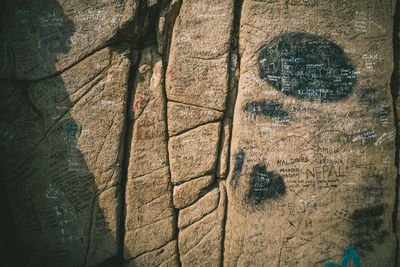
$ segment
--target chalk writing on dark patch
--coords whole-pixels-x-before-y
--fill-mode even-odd
[[[323,102],[336,101],[345,98],[351,94],[356,83],[356,78],[354,69],[348,57],[340,47],[327,39],[317,36],[305,33],[296,33],[285,33],[277,36],[263,46],[258,58],[258,64],[260,77],[278,90],[287,95],[309,101]]]
[[[267,171],[265,165],[260,164],[256,164],[253,168],[250,177],[250,185],[248,193],[248,201],[254,204],[258,204],[267,199],[276,198],[283,196],[286,192],[286,187],[283,180],[282,176],[274,172]]]
[[[240,177],[242,170],[244,162],[245,157],[245,153],[243,151],[239,151],[236,155],[235,153],[235,162],[232,179],[232,185],[235,186],[236,186]]]
[[[256,101],[248,103],[245,105],[244,110],[246,112],[250,112],[259,115],[263,115],[267,117],[276,118],[280,119],[281,120],[286,120],[290,119],[290,115],[284,110],[282,109],[283,105],[280,101],[272,100],[262,100],[260,101]]]
[[[383,223],[383,219],[381,217],[385,210],[385,204],[379,204],[370,207],[357,209],[351,214],[350,218],[354,229],[351,235],[354,242],[355,247],[360,248],[362,254],[362,251],[374,251],[374,245],[381,244],[389,232],[380,230]]]
[[[358,102],[362,105],[373,107],[373,106],[377,105],[378,101],[375,94],[380,91],[374,88],[369,88],[359,91],[357,94],[358,98]]]

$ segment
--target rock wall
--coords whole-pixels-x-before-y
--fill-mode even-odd
[[[356,266],[399,266],[399,172],[400,142],[398,113],[399,107],[399,0],[322,1],[298,0],[241,1],[237,0],[119,0],[105,1],[7,0],[1,3],[0,54],[0,132],[2,195],[1,213],[6,217],[1,228],[3,260],[12,262],[9,266],[334,266],[351,258]]]

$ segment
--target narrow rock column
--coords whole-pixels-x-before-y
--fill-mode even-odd
[[[222,248],[226,202],[225,183],[216,179],[224,172],[223,168],[227,162],[218,164],[221,152],[228,144],[228,140],[224,139],[225,147],[220,149],[221,136],[226,136],[227,127],[222,127],[227,98],[230,92],[228,78],[230,43],[233,18],[233,0],[204,1],[196,0],[183,2],[174,26],[165,85],[168,102],[167,106],[169,139],[168,146],[171,168],[171,180],[174,185],[173,194],[173,205],[178,210],[178,242],[181,266],[196,266],[200,265],[215,266],[220,266],[222,262]]]
[[[162,61],[155,46],[142,49],[135,79],[134,90],[135,90],[134,99],[131,109],[134,122],[132,132],[128,171],[128,178],[126,188],[126,212],[124,248],[124,259],[128,262],[127,266],[157,266],[164,264],[177,266],[176,240],[172,240],[175,232],[174,225],[174,213],[172,205],[172,188],[170,180],[167,151],[166,112],[166,103],[163,90],[163,80],[164,74]]]

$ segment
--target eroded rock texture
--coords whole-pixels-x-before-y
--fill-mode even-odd
[[[392,229],[392,216],[395,197],[396,170],[394,161],[396,132],[390,87],[390,78],[393,71],[392,35],[394,3],[387,1],[381,6],[375,1],[334,2],[330,4],[317,1],[262,2],[244,1],[242,9],[240,39],[241,60],[239,85],[233,125],[230,173],[228,181],[228,207],[224,262],[226,266],[260,265],[271,266],[314,266],[330,262],[340,263],[344,252],[352,244],[359,255],[363,266],[394,266],[396,252],[396,238]],[[319,25],[313,29],[309,25]]]
[[[2,97],[3,101],[1,117],[2,135],[2,150],[6,152],[2,157],[2,173],[10,199],[19,238],[29,254],[27,265],[38,266],[69,266],[94,265],[118,253],[118,235],[117,228],[120,218],[120,192],[122,145],[120,141],[124,134],[124,125],[130,50],[125,46],[117,46],[103,49],[56,77],[33,83],[27,87],[2,79]]]
[[[324,1],[304,0],[245,1],[233,0],[119,0],[105,1],[7,0],[0,3],[1,20],[0,39],[0,172],[3,197],[0,213],[7,214],[2,232],[1,250],[16,266],[323,266],[329,262],[340,264],[346,250],[357,265],[359,259],[362,266],[398,266],[399,240],[399,96],[399,1],[391,0]]]

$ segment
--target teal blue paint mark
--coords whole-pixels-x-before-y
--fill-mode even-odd
[[[82,129],[82,125],[78,130],[78,125],[76,124],[66,124],[64,127],[65,130],[67,134],[66,144],[69,145],[69,138],[71,137],[75,137],[78,132],[81,133]]]
[[[351,257],[356,267],[361,267],[360,259],[354,248],[350,245],[347,250],[344,254],[341,265],[333,263],[327,262],[324,267],[346,267]]]

